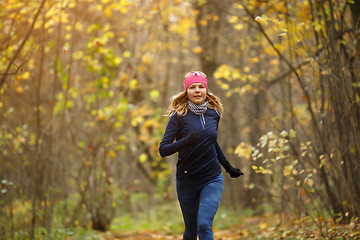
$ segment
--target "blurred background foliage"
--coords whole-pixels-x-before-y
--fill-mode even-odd
[[[154,221],[154,210],[164,219],[171,218],[163,231],[180,232],[181,216],[172,203],[177,199],[174,186],[176,156],[161,158],[158,153],[158,146],[167,122],[166,112],[170,97],[182,90],[183,77],[188,71],[201,70],[207,74],[210,90],[221,97],[225,110],[219,129],[219,141],[230,162],[246,172],[243,178],[232,180],[226,176],[221,208],[258,214],[268,213],[281,214],[280,223],[292,218],[308,217],[318,228],[322,235],[326,235],[330,222],[348,223],[359,217],[360,211],[360,115],[359,42],[360,0],[285,0],[221,0],[36,0],[32,1],[2,0],[0,4],[0,120],[0,239],[33,239],[40,234],[53,237],[73,234],[58,232],[76,227],[105,231],[115,228],[119,231],[129,229],[124,225],[147,213],[149,223]]]

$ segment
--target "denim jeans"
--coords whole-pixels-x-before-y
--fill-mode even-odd
[[[185,225],[185,230],[183,236],[183,240],[196,240],[198,234],[200,240],[214,240],[212,226],[214,217],[217,211],[222,194],[223,188],[223,176],[221,174],[206,182],[196,181],[176,181],[178,198],[182,212]]]

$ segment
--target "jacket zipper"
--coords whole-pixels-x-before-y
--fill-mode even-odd
[[[203,131],[205,128],[205,121],[204,114],[201,114],[200,119],[200,121],[202,125]]]

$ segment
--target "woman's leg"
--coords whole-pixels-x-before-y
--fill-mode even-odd
[[[220,176],[213,180],[209,183],[201,190],[198,214],[198,231],[200,240],[214,240],[212,228],[213,220],[218,208],[221,199],[223,188],[223,179],[221,174]]]
[[[181,182],[177,181],[176,186],[177,184],[177,192],[178,198],[182,212],[185,225],[185,230],[183,236],[183,240],[196,240],[198,235],[197,228],[197,217],[199,205],[199,195],[198,188],[193,184]]]

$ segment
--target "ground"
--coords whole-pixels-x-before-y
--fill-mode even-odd
[[[355,220],[348,224],[343,224],[321,221],[317,224],[312,223],[307,217],[299,220],[288,221],[275,225],[270,224],[272,221],[270,216],[257,216],[245,218],[241,224],[232,227],[226,230],[214,229],[214,236],[215,240],[257,239],[360,239],[360,220]],[[100,234],[100,239],[104,240],[181,240],[182,236],[178,234],[172,235],[162,233],[159,231],[150,231],[145,230],[137,232],[127,232],[117,233],[109,232]]]

